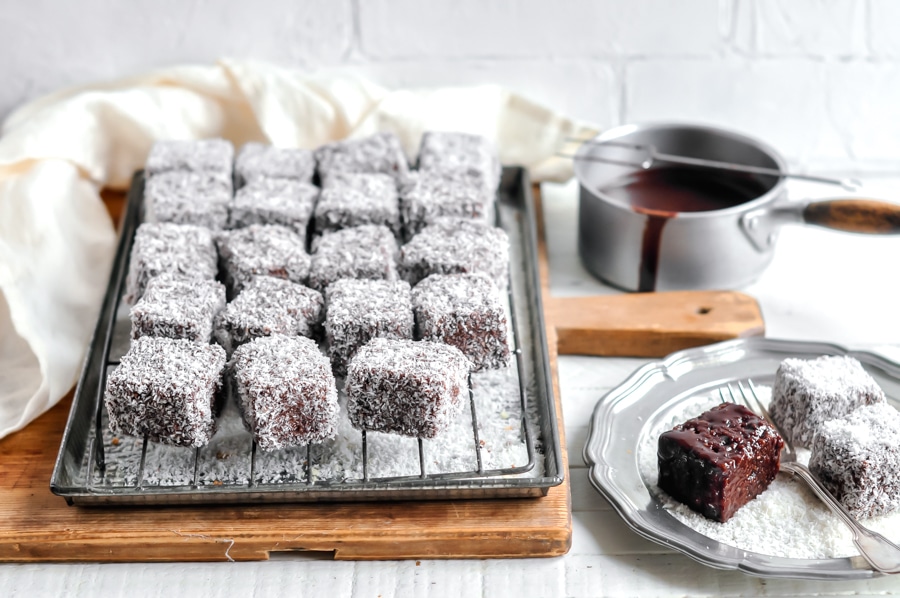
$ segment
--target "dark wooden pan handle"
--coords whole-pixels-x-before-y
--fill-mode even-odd
[[[825,227],[848,232],[874,234],[900,234],[900,205],[882,201],[865,199],[836,199],[811,203],[806,206],[803,215],[805,222]]]

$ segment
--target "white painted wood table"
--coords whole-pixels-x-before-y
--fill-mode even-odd
[[[599,398],[647,360],[622,358],[560,357],[559,364],[572,487],[573,543],[570,552],[561,558],[469,561],[336,562],[306,558],[303,554],[276,555],[268,562],[233,563],[0,565],[0,595],[11,596],[194,596],[259,596],[324,597],[488,596],[494,598],[533,596],[775,596],[900,595],[900,576],[859,582],[818,582],[759,578],[709,568],[635,535],[590,485],[582,457],[589,416]],[[872,348],[900,361],[900,238],[869,238],[798,227],[783,230],[774,262],[759,281],[745,290],[761,301],[769,337],[828,341],[856,348]],[[551,288],[555,295],[581,295],[615,292],[592,279],[581,266],[576,255],[576,187],[544,185],[544,205],[551,265]],[[900,176],[866,178],[866,192],[873,196],[900,199]],[[824,197],[833,189],[811,185],[793,185],[791,195]]]

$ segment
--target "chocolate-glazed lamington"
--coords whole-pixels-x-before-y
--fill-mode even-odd
[[[335,381],[327,360],[319,350],[315,342],[307,338],[274,335],[256,339],[235,349],[230,365],[231,385],[247,426],[261,449],[267,451],[322,441],[335,436],[339,411]]]
[[[397,280],[396,258],[398,251],[397,242],[389,229],[382,225],[363,225],[326,233],[314,240],[309,276],[309,286],[318,290],[324,290],[332,283],[344,278],[383,280]]]
[[[433,438],[449,426],[468,400],[469,361],[458,349],[445,344],[420,341],[374,339],[360,349],[349,365],[345,388],[348,398],[348,413],[352,425],[358,429],[394,433],[411,437]]]
[[[328,349],[335,372],[339,375],[344,375],[348,363],[360,348],[374,338],[412,339],[414,324],[410,286],[403,281],[341,279],[329,286],[326,292],[327,312],[325,323],[325,332]]]
[[[216,323],[216,338],[229,353],[236,347],[255,338],[277,334],[312,337],[317,333],[324,314],[324,300],[321,293],[291,281],[260,275],[246,285],[238,296],[230,302],[220,314]]]
[[[212,232],[205,227],[167,223],[143,223],[137,228],[131,252],[129,268],[126,283],[126,300],[133,304],[141,297],[147,284],[151,278],[166,273],[184,276],[202,280],[214,280],[217,273],[217,254]]]
[[[229,208],[232,198],[231,174],[182,171],[168,171],[151,176],[146,180],[144,196],[145,198],[146,222],[169,222],[202,226],[216,230],[224,228],[227,224]]]
[[[720,522],[726,522],[745,504],[763,492],[774,479],[780,467],[780,453],[784,442],[773,427],[745,407],[729,403],[723,403],[661,435],[658,442],[659,487],[674,498],[707,517]]]
[[[223,139],[203,139],[201,140],[162,140],[155,142],[150,151],[146,162],[145,171],[148,176],[170,171],[213,172],[226,173],[231,177],[234,149],[231,143]]]
[[[315,208],[315,229],[319,233],[368,224],[385,225],[397,236],[401,235],[397,186],[393,178],[386,174],[374,173],[339,173],[329,177]]]
[[[509,238],[503,230],[480,222],[458,218],[440,218],[417,235],[401,249],[398,266],[401,277],[413,285],[431,274],[484,273],[501,288],[505,288],[507,284],[509,260]]]
[[[379,173],[391,175],[399,182],[404,181],[409,171],[407,158],[398,138],[393,133],[381,132],[364,138],[340,141],[324,145],[315,150],[318,174],[323,185],[327,185],[329,177],[340,172]]]
[[[147,285],[143,295],[130,311],[132,326],[131,337],[135,339],[144,336],[155,336],[171,338],[181,338],[198,342],[209,343],[212,339],[214,321],[217,315],[225,306],[225,287],[215,280],[200,280],[169,274],[162,274],[151,279]]]
[[[885,402],[860,407],[843,417],[827,421],[820,426],[813,438],[809,463],[809,468],[838,500],[856,517],[864,518],[896,512],[900,507],[900,413]]]
[[[233,298],[256,276],[270,276],[300,283],[306,282],[310,267],[310,257],[306,252],[304,239],[293,230],[279,225],[262,225],[254,224],[245,228],[221,232],[216,240],[227,286]]]
[[[287,226],[303,238],[306,239],[307,227],[312,215],[319,193],[319,188],[309,183],[287,179],[269,178],[261,178],[253,180],[238,190],[230,208],[229,229],[243,228],[256,224],[270,224]]]
[[[856,359],[845,356],[823,356],[812,360],[790,358],[783,361],[776,372],[769,409],[773,419],[784,433],[787,440],[797,446],[809,447],[817,430],[828,420],[843,417],[861,406],[883,402],[885,398],[882,390]]]
[[[258,180],[275,179],[290,180],[300,183],[311,183],[315,170],[315,158],[311,150],[295,148],[281,148],[266,144],[255,142],[250,142],[243,145],[237,156],[234,167],[235,177],[239,187]]]
[[[217,345],[199,343],[187,340],[145,336],[134,340],[118,367],[108,375],[105,396],[111,432],[141,437],[146,436],[152,441],[181,446],[201,447],[208,443],[216,430],[215,419],[220,404],[221,375],[225,365],[225,351]]]
[[[461,350],[473,364],[473,371],[502,368],[509,364],[508,324],[498,289],[487,277],[481,274],[458,274],[444,275],[436,274],[428,277],[415,286],[412,292],[412,299],[416,324],[416,338],[421,340],[443,342],[454,346]]]

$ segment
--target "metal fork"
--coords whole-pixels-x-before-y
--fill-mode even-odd
[[[780,469],[791,473],[803,480],[815,493],[851,530],[854,543],[862,555],[876,571],[890,574],[900,572],[900,548],[882,535],[861,525],[809,469],[806,465],[798,461],[794,448],[781,429],[773,420],[758,396],[751,380],[747,380],[747,388],[738,380],[740,401],[730,383],[726,386],[732,402],[741,402],[752,411],[763,417],[777,430],[784,440],[784,447],[782,451]],[[727,400],[723,390],[720,386],[719,393],[723,403]]]

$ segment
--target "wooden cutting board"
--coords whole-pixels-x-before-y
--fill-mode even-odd
[[[460,558],[557,556],[566,553],[571,543],[571,503],[568,479],[541,499],[473,500],[421,502],[146,508],[73,508],[49,491],[49,482],[71,402],[71,395],[27,428],[0,441],[0,561],[181,561],[262,560],[274,551],[326,551],[338,559]],[[567,461],[557,370],[557,340],[560,353],[660,356],[674,350],[744,335],[762,333],[762,320],[754,300],[734,293],[643,294],[587,298],[554,298],[549,296],[549,271],[541,224],[539,258],[564,469]],[[104,195],[114,219],[121,214],[124,195],[111,193]]]

